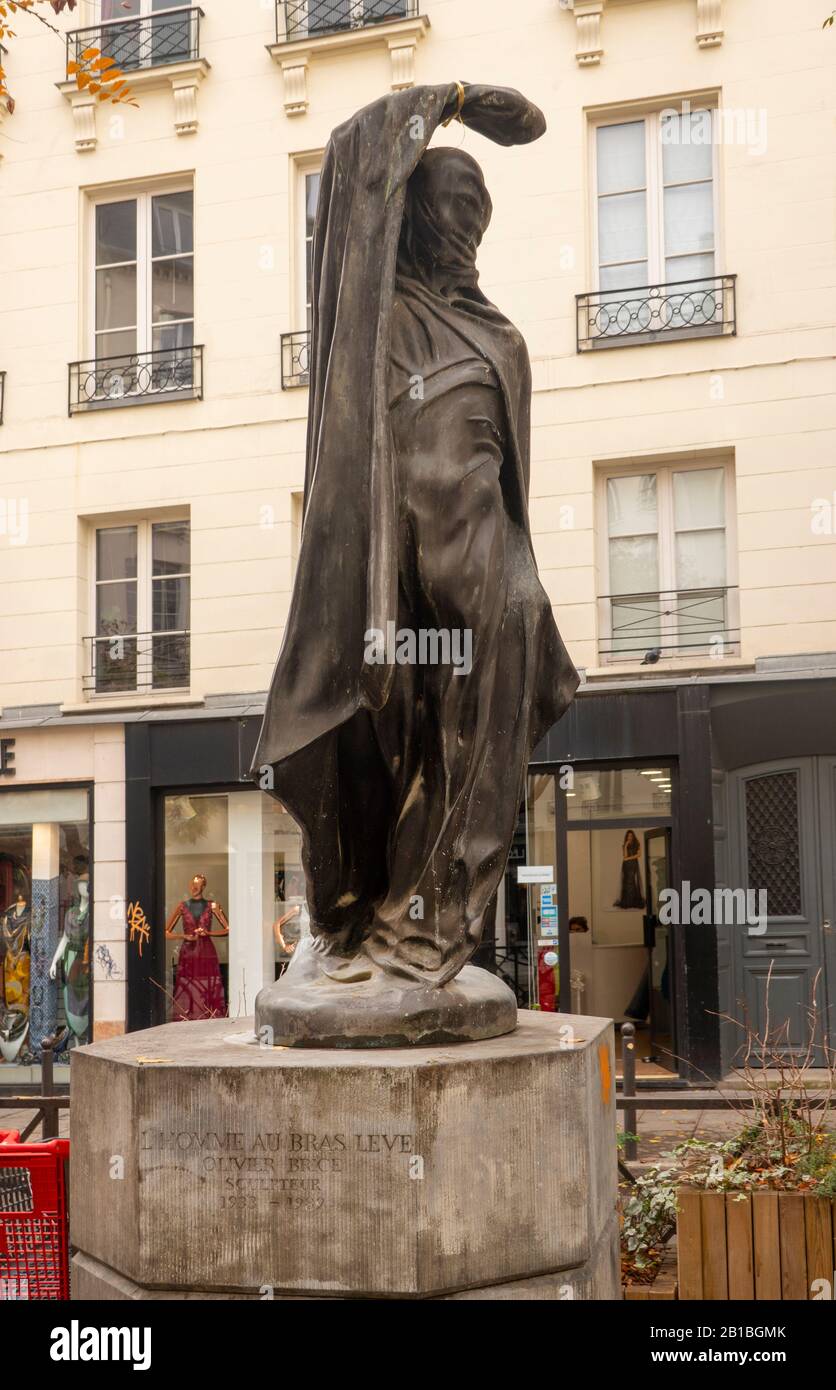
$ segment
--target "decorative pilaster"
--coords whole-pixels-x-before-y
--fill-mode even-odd
[[[606,0],[593,0],[589,3],[585,0],[581,4],[576,0],[574,9],[577,25],[577,37],[576,60],[580,66],[590,66],[599,64],[603,53],[601,39],[601,20]]]
[[[305,114],[309,103],[307,85],[308,66],[310,57],[308,52],[296,52],[290,60],[281,62],[284,91],[284,108],[287,115],[292,116]]]
[[[718,46],[723,42],[724,32],[722,24],[722,0],[697,0],[697,30],[696,39],[699,47],[704,48]]]
[[[391,63],[391,87],[393,91],[401,90],[413,87],[415,80],[415,56],[417,45],[417,40],[414,36],[405,40],[393,39],[388,40]]]

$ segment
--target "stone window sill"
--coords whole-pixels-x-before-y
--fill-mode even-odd
[[[174,129],[177,135],[193,134],[198,128],[197,103],[197,89],[211,68],[204,57],[185,61],[135,69],[125,73],[131,91],[136,93],[169,86],[172,92],[174,107]],[[75,147],[80,153],[95,150],[98,142],[96,111],[104,105],[84,90],[79,90],[72,79],[55,84],[59,91],[71,105],[75,129]]]
[[[414,85],[414,58],[418,41],[424,37],[430,26],[429,18],[425,14],[330,34],[310,35],[297,39],[281,41],[267,46],[269,54],[282,70],[284,85],[284,108],[287,115],[302,115],[308,110],[307,74],[310,62],[318,56],[369,47],[389,48],[392,72],[391,90],[402,90]]]

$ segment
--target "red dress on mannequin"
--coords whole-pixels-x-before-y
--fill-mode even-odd
[[[197,935],[198,929],[208,932],[212,924],[212,904],[202,898],[183,901],[180,906],[184,935],[178,958],[172,1021],[195,1020],[227,1016],[227,1008],[217,951],[209,935]]]

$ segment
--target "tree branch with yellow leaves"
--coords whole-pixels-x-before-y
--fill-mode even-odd
[[[77,61],[67,62],[67,77],[74,79],[79,90],[84,90],[102,102],[137,105],[125,76],[113,58],[94,47],[88,47],[79,56]],[[50,10],[56,15],[76,9],[77,0],[0,0],[0,45],[6,46],[18,36],[10,21],[24,15],[25,22],[36,21],[48,29],[58,37],[63,38],[61,30],[49,20],[44,10]],[[15,101],[8,87],[6,70],[0,64],[0,102],[10,114],[15,110]]]

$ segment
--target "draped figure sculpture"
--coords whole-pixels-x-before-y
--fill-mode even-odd
[[[537,573],[528,519],[531,372],[522,336],[479,290],[476,254],[493,209],[478,163],[461,148],[427,147],[435,129],[454,118],[502,145],[528,144],[546,130],[540,111],[515,91],[454,83],[399,92],[367,106],[333,133],[324,158],[313,247],[310,394],[302,539],[291,607],[251,774],[286,806],[301,827],[311,931],[281,980],[260,992],[255,1026],[266,1041],[286,1045],[402,1045],[492,1036],[515,1027],[513,995],[497,977],[467,964],[491,920],[513,837],[530,751],[567,708],[578,682]]]

